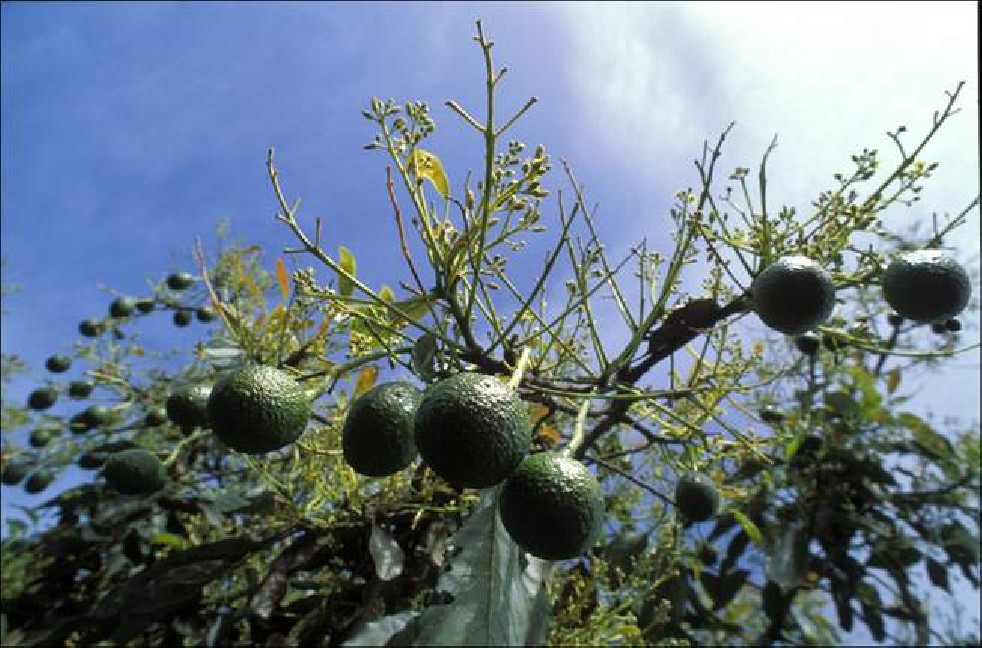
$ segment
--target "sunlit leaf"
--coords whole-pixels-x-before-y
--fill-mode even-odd
[[[277,280],[281,296],[283,300],[287,300],[290,293],[290,284],[288,275],[285,264],[282,258],[276,258],[276,272]]]
[[[447,177],[442,164],[437,156],[427,151],[420,149],[415,149],[409,163],[409,167],[411,172],[418,177],[429,180],[445,200],[449,197],[449,185]]]
[[[395,295],[393,290],[387,285],[383,285],[379,291],[379,297],[382,301],[389,302],[393,302],[395,299]]]
[[[369,544],[369,550],[373,559],[377,576],[380,580],[387,581],[397,577],[402,573],[405,555],[391,534],[375,524],[372,528]]]
[[[734,509],[731,512],[736,521],[738,522],[752,542],[759,547],[763,547],[763,538],[761,533],[757,526],[742,512]]]
[[[339,246],[339,265],[344,270],[353,278],[356,274],[356,261],[354,255],[344,246]],[[339,284],[338,282],[339,293],[343,296],[349,296],[353,293],[354,286],[353,282],[348,278],[343,275],[339,274]]]
[[[366,365],[361,369],[357,375],[355,385],[354,397],[357,397],[370,389],[375,385],[379,372],[378,366],[373,365]]]

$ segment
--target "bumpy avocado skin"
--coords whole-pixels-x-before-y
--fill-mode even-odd
[[[452,485],[462,488],[487,488],[500,483],[515,469],[531,448],[532,430],[526,406],[512,389],[494,377],[465,371],[445,379],[427,389],[417,411],[414,425],[416,445],[424,461],[441,477]]]
[[[571,458],[552,452],[544,452],[528,456],[504,484],[501,495],[500,514],[503,525],[517,544],[533,555],[546,560],[559,560],[575,558],[591,548],[601,529],[604,515],[604,505],[601,487],[595,478],[583,464]]]
[[[754,280],[751,287],[751,298],[753,309],[767,326],[787,335],[799,335],[825,322],[831,314],[835,303],[835,288],[830,276],[817,262],[802,256],[789,256],[776,261],[763,270]]]
[[[888,304],[902,316],[920,323],[926,323],[946,320],[957,316],[967,306],[971,293],[970,280],[964,268],[951,257],[940,250],[921,250],[901,255],[890,262],[882,278],[883,295]]]
[[[110,486],[121,493],[131,495],[152,493],[163,487],[166,482],[165,472],[162,464],[155,455],[144,449],[135,448],[115,453],[106,462],[103,468],[103,474]]]
[[[708,476],[695,472],[689,472],[682,475],[676,485],[675,500],[679,514],[686,520],[692,522],[701,522],[711,519],[716,513],[720,503],[719,494],[714,482]]]
[[[245,366],[226,375],[216,383],[209,398],[207,407],[210,425],[219,439],[232,449],[249,454],[260,454],[277,450],[293,442],[304,432],[311,413],[310,404],[300,386],[287,374],[273,367],[258,364]]]
[[[422,392],[408,382],[392,382],[377,385],[359,397],[350,408],[342,432],[343,452],[346,461],[355,471],[366,476],[379,477],[390,475],[406,467],[417,454],[413,425],[416,411],[422,398]]]
[[[174,391],[168,398],[166,402],[166,412],[168,417],[174,424],[184,427],[208,427],[208,420],[207,403],[212,390],[212,386],[205,384],[197,384],[182,387]]]

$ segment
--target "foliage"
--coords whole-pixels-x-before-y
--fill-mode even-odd
[[[928,336],[922,326],[890,320],[877,285],[893,249],[938,248],[978,202],[924,234],[899,235],[888,224],[890,213],[915,201],[937,165],[922,160],[923,149],[956,110],[957,89],[912,149],[902,129],[890,134],[901,159],[885,172],[878,151],[865,148],[804,213],[767,204],[767,150],[751,188],[749,168],[738,167],[720,187],[719,167],[728,127],[696,163],[700,188],[678,192],[671,213],[672,249],[666,253],[640,245],[614,260],[570,166],[562,164],[570,189],[548,206],[549,154],[503,137],[535,101],[503,120],[494,101],[506,70],[494,67],[491,44],[479,24],[476,40],[484,56],[488,104],[483,124],[453,100],[447,104],[485,143],[481,180],[455,174],[428,147],[440,146],[427,103],[373,100],[364,115],[379,133],[367,147],[387,156],[388,192],[408,278],[395,289],[365,283],[350,247],[332,257],[320,219],[307,231],[269,153],[268,170],[281,221],[299,242],[283,254],[320,264],[290,271],[281,257],[267,273],[261,248],[223,241],[213,260],[197,246],[195,282],[160,279],[132,311],[98,319],[98,337],[76,340],[71,357],[96,387],[89,399],[109,415],[97,425],[69,427],[76,405],[66,398],[42,413],[3,401],[3,461],[28,460],[34,467],[63,472],[81,459],[141,446],[161,457],[170,477],[164,487],[144,496],[121,496],[96,477],[24,511],[32,524],[12,520],[1,546],[3,645],[186,644],[629,643],[832,643],[862,623],[877,641],[936,641],[923,600],[928,591],[949,591],[959,577],[978,587],[978,426],[940,424],[908,409],[904,383],[957,354],[962,333]],[[352,401],[375,385],[383,369],[426,386],[461,370],[495,375],[515,386],[533,421],[536,450],[561,448],[589,467],[603,486],[606,525],[598,545],[577,560],[547,564],[527,555],[509,538],[497,514],[498,488],[477,492],[451,487],[419,461],[386,478],[361,477],[342,458],[342,428]],[[248,362],[274,366],[300,383],[313,404],[312,422],[299,440],[280,451],[253,456],[228,450],[204,427],[185,429],[156,417],[175,388],[211,384]],[[774,259],[803,254],[827,270],[837,289],[836,315],[817,328],[822,346],[803,356],[793,342],[766,345],[740,325],[753,306],[747,287]],[[217,315],[186,365],[168,370],[169,356],[144,349],[136,332],[142,319],[206,309]],[[680,475],[695,470],[717,486],[723,506],[706,526],[683,523],[668,496]],[[537,241],[547,249],[541,273],[530,281],[509,272],[509,264]],[[598,315],[602,303],[613,303],[628,341],[616,349]],[[27,432],[42,425],[60,430],[44,448],[25,447]],[[702,296],[687,300],[682,291],[683,273],[703,273]],[[3,357],[4,384],[19,367],[15,357]],[[757,416],[766,405],[784,416]]]

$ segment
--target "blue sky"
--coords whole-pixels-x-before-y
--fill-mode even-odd
[[[510,114],[534,94],[540,99],[513,135],[571,162],[590,199],[600,204],[599,223],[614,259],[643,237],[667,250],[666,215],[675,191],[697,183],[691,159],[731,120],[737,121],[722,167],[754,166],[775,132],[780,146],[771,158],[770,201],[803,208],[859,148],[870,146],[893,155],[884,132],[905,123],[913,134],[921,133],[949,90],[965,79],[963,110],[926,153],[942,165],[923,193],[922,208],[892,215],[898,224],[935,212],[956,214],[979,192],[977,6],[973,3],[629,3],[3,3],[2,8],[2,135],[0,251],[7,262],[2,280],[22,287],[4,306],[2,349],[21,354],[33,371],[10,389],[11,398],[23,398],[44,375],[41,365],[49,353],[69,350],[80,318],[102,315],[111,298],[101,285],[129,294],[146,293],[148,280],[188,266],[194,236],[212,242],[215,221],[228,216],[234,234],[265,247],[268,263],[292,238],[272,217],[275,206],[264,171],[266,148],[274,145],[288,194],[303,196],[303,218],[323,217],[330,245],[346,244],[359,258],[359,272],[374,285],[403,277],[384,184],[384,158],[361,150],[374,134],[360,114],[371,96],[428,100],[438,125],[430,146],[451,170],[479,169],[479,142],[442,101],[452,98],[481,114],[484,75],[479,50],[471,41],[474,18],[482,18],[495,43],[498,63],[509,65],[500,110]],[[921,409],[979,419],[979,355],[976,350],[920,389]],[[979,262],[979,213],[950,241],[965,261]],[[164,325],[148,328],[148,341],[179,345],[197,335]],[[4,488],[4,516],[9,501],[31,501]],[[978,317],[965,321],[977,340]]]

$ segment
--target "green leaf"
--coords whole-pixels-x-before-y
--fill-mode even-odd
[[[415,149],[409,163],[409,169],[412,174],[419,178],[429,180],[444,199],[449,198],[449,185],[447,177],[442,164],[437,156],[429,152],[422,149]]]
[[[154,534],[149,540],[149,544],[154,545],[167,546],[179,549],[183,549],[188,546],[187,540],[175,534],[164,532]]]
[[[356,261],[354,255],[344,246],[339,246],[339,265],[344,270],[353,278],[356,274]],[[353,293],[354,286],[353,282],[345,276],[339,273],[339,281],[338,286],[340,295],[345,296],[349,296]]]
[[[735,509],[731,511],[733,516],[753,543],[759,547],[763,547],[764,543],[761,532],[757,526],[741,511]]]
[[[708,571],[703,571],[700,578],[701,583],[713,602],[713,610],[717,611],[722,609],[732,601],[746,582],[749,575],[749,570],[740,569],[733,572],[722,574],[717,576]]]
[[[411,353],[411,361],[413,369],[425,382],[430,382],[435,376],[434,360],[436,351],[436,339],[432,334],[426,333],[418,338],[414,344]]]
[[[413,645],[525,645],[531,630],[545,623],[538,615],[548,614],[549,607],[537,604],[539,599],[548,595],[544,583],[552,567],[551,563],[527,556],[511,539],[497,515],[497,501],[500,488],[486,490],[465,524],[454,536],[453,544],[463,550],[451,563],[451,569],[440,576],[435,590],[453,596],[453,603],[429,606],[418,619],[419,635],[414,638]]]

